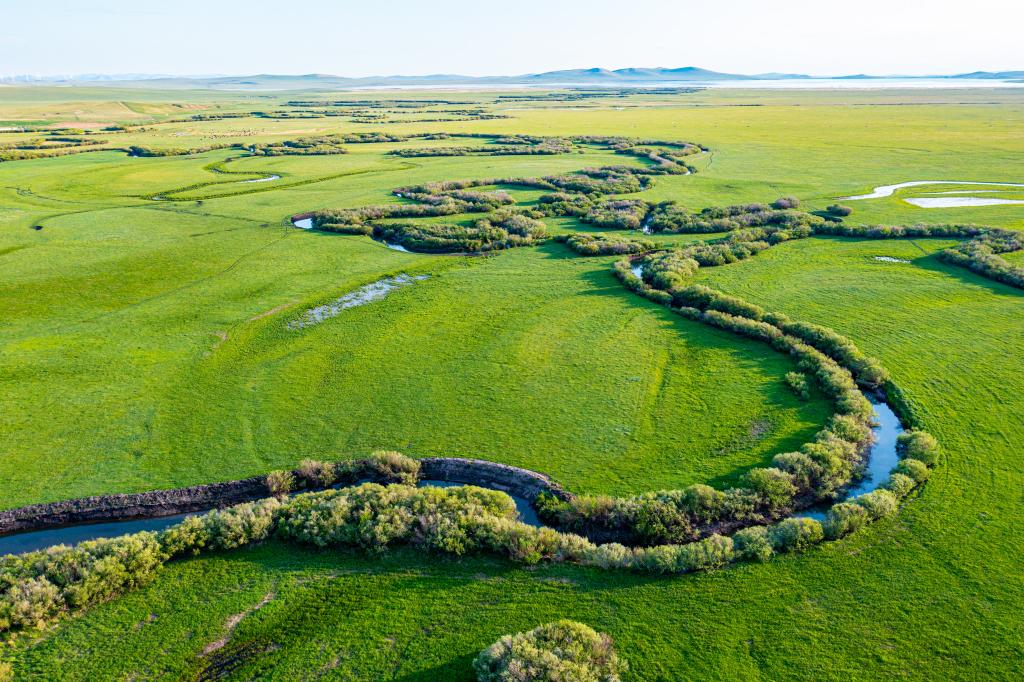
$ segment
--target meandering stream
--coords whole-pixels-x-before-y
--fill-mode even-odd
[[[87,540],[116,537],[142,531],[158,531],[175,524],[188,516],[202,512],[161,517],[76,525],[14,534],[0,537],[0,555],[25,553],[60,544],[74,545]],[[884,484],[898,461],[896,446],[898,435],[904,431],[899,419],[888,404],[871,398],[877,424],[873,430],[875,441],[868,454],[863,477],[852,484],[839,501],[847,500],[872,491]],[[511,494],[523,523],[538,527],[543,525],[530,501]],[[799,512],[794,516],[824,520],[828,505]],[[419,486],[453,487],[465,484],[438,480],[420,480]]]

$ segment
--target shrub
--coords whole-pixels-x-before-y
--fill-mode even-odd
[[[788,372],[785,376],[785,381],[788,387],[802,400],[808,400],[810,396],[810,389],[806,375],[800,372]]]
[[[814,544],[821,542],[824,536],[821,524],[816,520],[808,518],[788,518],[769,528],[768,533],[769,540],[774,550],[780,552],[787,552],[802,551]]]
[[[474,661],[478,682],[541,682],[545,681],[586,682],[619,682],[621,674],[629,668],[626,662],[618,657],[614,650],[611,638],[595,631],[587,625],[567,620],[542,625],[528,632],[505,636],[481,652]]]
[[[833,505],[827,512],[823,527],[825,537],[831,540],[838,539],[857,531],[869,521],[869,514],[862,505],[844,502]]]
[[[830,215],[838,217],[846,217],[852,214],[853,209],[844,205],[834,204],[827,207],[827,211]]]
[[[714,534],[702,540],[679,546],[678,569],[682,571],[689,571],[708,570],[723,567],[734,559],[734,543],[733,538]]]
[[[685,542],[694,539],[694,532],[688,516],[673,503],[650,496],[644,496],[634,500],[635,510],[633,514],[633,530],[642,542],[650,544],[665,544]]]
[[[815,462],[804,452],[779,453],[772,460],[773,467],[789,473],[798,490],[807,491],[816,489],[823,476],[823,467]]]
[[[899,435],[897,442],[897,450],[901,458],[909,458],[918,460],[929,466],[934,466],[937,462],[939,451],[939,445],[936,439],[929,433],[921,430],[910,430]]]
[[[898,501],[895,495],[888,490],[880,488],[855,498],[854,502],[865,508],[870,516],[872,520],[874,520],[893,515],[898,510]]]
[[[158,537],[164,556],[169,559],[189,555],[197,555],[210,543],[210,531],[204,517],[192,516],[185,519],[181,522],[161,532]]]
[[[774,554],[769,538],[768,529],[762,526],[753,526],[736,532],[733,537],[734,550],[738,559],[752,561],[766,561]]]
[[[726,497],[724,493],[704,484],[694,484],[684,489],[679,497],[679,506],[697,522],[707,523],[718,519],[722,513],[725,505]]]
[[[800,206],[800,200],[794,197],[789,196],[787,197],[782,197],[774,201],[771,205],[771,207],[777,210],[795,209]]]
[[[0,662],[0,682],[13,682],[14,678],[12,666],[8,663],[4,662]]]
[[[917,485],[913,479],[901,473],[892,473],[889,478],[884,487],[891,492],[898,498],[903,498],[910,494]]]
[[[16,628],[42,628],[57,617],[65,608],[59,589],[44,577],[34,577],[14,583],[0,598],[0,631]]]
[[[917,485],[925,482],[930,474],[928,467],[922,462],[915,459],[907,458],[900,461],[894,470],[897,473],[902,474],[912,479]]]
[[[415,485],[419,477],[420,462],[395,451],[374,451],[366,461],[369,467],[388,481],[410,485]]]
[[[598,545],[592,545],[586,550],[581,558],[581,562],[586,565],[594,566],[605,569],[628,569],[633,567],[635,563],[635,550],[617,543],[606,543]]]
[[[200,518],[204,524],[208,535],[208,546],[212,549],[233,549],[267,539],[274,528],[274,513],[283,504],[275,498],[269,498],[259,501],[241,504],[227,508],[210,512]]]
[[[749,471],[744,478],[747,488],[755,494],[763,505],[773,510],[782,508],[790,504],[796,491],[792,475],[777,468],[754,468]]]
[[[285,497],[295,489],[295,477],[291,471],[280,470],[276,470],[267,475],[266,484],[268,490],[272,496],[280,498]]]
[[[335,479],[335,473],[334,466],[329,463],[317,460],[308,459],[304,459],[300,462],[296,472],[306,487],[313,488],[322,488],[327,487],[334,483]]]

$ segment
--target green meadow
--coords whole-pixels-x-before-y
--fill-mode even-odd
[[[832,412],[821,395],[800,401],[783,381],[796,364],[767,346],[684,319],[627,291],[612,275],[613,257],[582,258],[555,242],[475,257],[404,254],[366,237],[295,229],[290,216],[314,210],[397,202],[394,187],[444,180],[544,175],[636,161],[595,147],[581,154],[401,158],[387,151],[465,143],[464,139],[347,145],[344,156],[247,156],[237,148],[177,156],[129,158],[127,146],[170,149],[285,140],[342,132],[615,135],[698,142],[711,150],[692,159],[697,174],[657,176],[653,188],[632,197],[702,208],[796,196],[812,211],[879,186],[914,180],[1024,182],[1024,94],[1004,91],[716,91],[569,102],[502,102],[498,93],[302,93],[302,99],[443,99],[508,117],[493,120],[409,121],[455,105],[434,105],[369,125],[344,117],[183,121],[194,114],[297,110],[286,95],[167,91],[3,87],[0,91],[0,122],[35,130],[0,134],[0,144],[35,137],[54,126],[88,129],[101,150],[0,164],[0,508],[99,494],[148,490],[236,479],[294,466],[304,458],[351,460],[382,448],[412,455],[477,457],[542,471],[573,491],[622,495],[704,482],[727,488],[745,471],[809,440]],[[528,568],[488,557],[447,558],[398,549],[380,556],[350,550],[310,550],[280,543],[171,563],[151,585],[41,631],[12,638],[0,652],[21,680],[169,680],[210,678],[209,642],[227,638],[225,679],[471,680],[473,656],[500,636],[561,618],[580,620],[612,636],[633,680],[734,679],[1015,679],[1024,675],[1023,489],[1024,485],[1024,294],[936,258],[951,240],[866,240],[816,237],[782,244],[743,262],[701,270],[697,281],[791,317],[832,327],[888,367],[918,422],[941,441],[943,458],[925,488],[894,517],[805,553],[698,574],[661,578],[555,564]],[[851,202],[853,223],[971,223],[1024,230],[1024,205],[920,209],[905,198],[972,187],[946,185]],[[366,284],[402,273],[427,276],[378,300],[298,330],[287,323]],[[549,231],[626,234],[548,218]],[[722,235],[654,235],[664,247]],[[514,188],[512,197],[527,206],[539,193]]]

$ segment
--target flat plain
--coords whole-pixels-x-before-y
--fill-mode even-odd
[[[821,396],[799,401],[782,381],[794,362],[764,346],[681,318],[626,291],[612,276],[612,257],[579,258],[558,242],[473,257],[403,254],[366,237],[297,230],[290,217],[308,211],[395,202],[394,187],[441,180],[544,175],[623,161],[597,148],[578,155],[413,157],[388,154],[426,141],[350,145],[342,156],[248,156],[231,147],[175,156],[132,158],[122,148],[193,149],[225,143],[262,143],[341,132],[617,135],[698,142],[710,150],[691,161],[698,173],[660,177],[639,199],[677,202],[692,209],[797,196],[810,211],[887,184],[916,180],[1024,182],[1024,93],[990,90],[794,92],[715,91],[560,102],[504,102],[501,92],[329,94],[330,99],[452,100],[369,124],[342,117],[189,119],[196,114],[297,110],[280,95],[6,87],[0,90],[0,126],[81,126],[99,151],[0,163],[0,507],[228,480],[293,466],[302,458],[354,459],[378,449],[487,459],[543,471],[575,492],[627,494],[707,482],[720,487],[808,439],[830,414]],[[1012,679],[1024,674],[1024,582],[1021,543],[1024,430],[1024,300],[1020,291],[943,263],[934,255],[951,241],[815,238],[785,243],[743,262],[701,271],[700,281],[760,305],[836,329],[889,368],[917,418],[943,444],[943,460],[924,490],[894,518],[808,552],[706,573],[660,578],[562,565],[523,566],[483,556],[455,559],[396,549],[381,557],[352,550],[310,550],[280,543],[171,563],[153,584],[41,633],[12,640],[6,652],[21,679],[190,679],[204,674],[203,648],[223,635],[229,618],[269,599],[228,634],[245,656],[227,679],[471,679],[471,659],[497,637],[565,616],[612,634],[632,679]],[[889,197],[851,202],[856,223],[972,223],[1024,229],[1024,205],[923,209],[907,204],[908,189]],[[399,272],[429,278],[304,330],[287,327],[302,311]],[[431,121],[453,107],[482,109],[508,118]],[[551,219],[551,233],[596,230],[570,219]],[[716,235],[670,235],[656,240],[676,245]],[[0,143],[29,139],[38,133],[8,132]],[[512,190],[527,205],[537,193]]]

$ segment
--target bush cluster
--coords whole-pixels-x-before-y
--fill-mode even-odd
[[[273,142],[250,144],[247,151],[256,156],[307,155],[325,155],[348,154],[347,150],[342,145],[344,141],[340,136],[328,135],[324,136],[309,137]]]
[[[480,253],[535,244],[546,238],[546,227],[543,222],[530,217],[519,211],[507,209],[489,214],[487,218],[476,221],[472,226],[453,224],[428,224],[396,223],[374,224],[372,234],[375,239],[398,244],[411,251],[431,253]]]
[[[577,253],[586,256],[638,254],[657,248],[653,242],[622,237],[578,233],[567,236],[561,235],[555,239],[563,242]]]
[[[473,662],[478,682],[548,682],[552,681],[595,682],[619,682],[621,674],[628,670],[628,666],[615,652],[611,638],[595,631],[587,625],[566,619],[540,626],[528,632],[505,636],[481,652]]]

